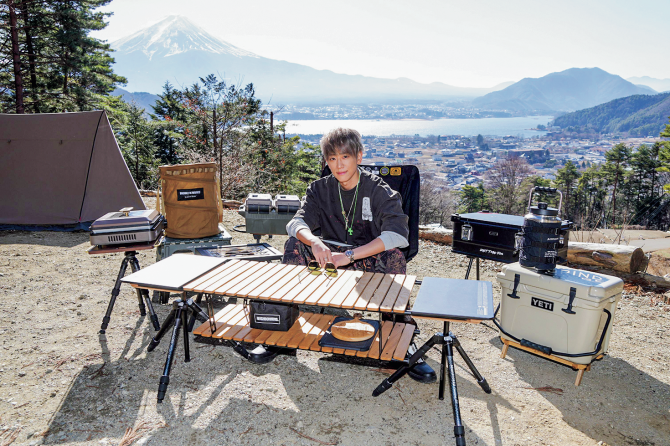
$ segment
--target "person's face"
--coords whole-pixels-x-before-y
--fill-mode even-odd
[[[333,155],[329,156],[326,161],[335,178],[341,183],[343,188],[347,190],[355,186],[358,180],[357,176],[358,172],[357,165],[362,162],[362,153],[359,153],[356,157],[342,152],[339,150]]]

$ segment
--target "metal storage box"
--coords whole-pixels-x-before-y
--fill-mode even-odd
[[[623,288],[623,281],[616,277],[560,266],[556,267],[554,276],[540,274],[522,267],[517,263],[505,265],[496,277],[502,288],[500,315],[501,338],[520,342],[540,350],[578,364],[589,364],[600,354],[607,353],[613,320]],[[559,353],[578,354],[594,352],[602,336],[603,341],[599,351],[587,356],[563,356]],[[515,278],[518,274],[518,284],[515,291]]]
[[[245,207],[247,212],[252,213],[269,213],[273,206],[273,202],[271,194],[266,194],[250,193],[245,201]]]
[[[288,213],[295,214],[301,207],[301,202],[299,198],[295,195],[289,195],[277,194],[275,197],[275,206],[278,213]]]

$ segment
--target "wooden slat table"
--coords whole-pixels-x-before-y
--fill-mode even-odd
[[[328,277],[324,274],[314,275],[305,266],[283,265],[244,260],[232,260],[211,270],[183,286],[183,291],[252,299],[269,300],[285,303],[301,304],[376,312],[402,313],[406,311],[412,289],[416,281],[416,275],[365,273],[358,271],[340,270],[337,277]]]

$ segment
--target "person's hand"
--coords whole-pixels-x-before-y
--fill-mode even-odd
[[[343,253],[339,253],[335,252],[336,253],[332,253],[333,262],[336,267],[347,266],[350,262],[349,258]]]
[[[326,263],[330,262],[334,263],[332,251],[319,239],[313,241],[311,246],[314,257],[321,267],[324,267]]]

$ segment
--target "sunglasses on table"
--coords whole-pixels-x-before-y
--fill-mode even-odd
[[[338,275],[338,272],[335,266],[332,262],[327,262],[323,269],[326,276],[330,277],[334,277]],[[307,266],[307,268],[311,274],[319,275],[322,271],[320,265],[317,261],[310,261]]]

